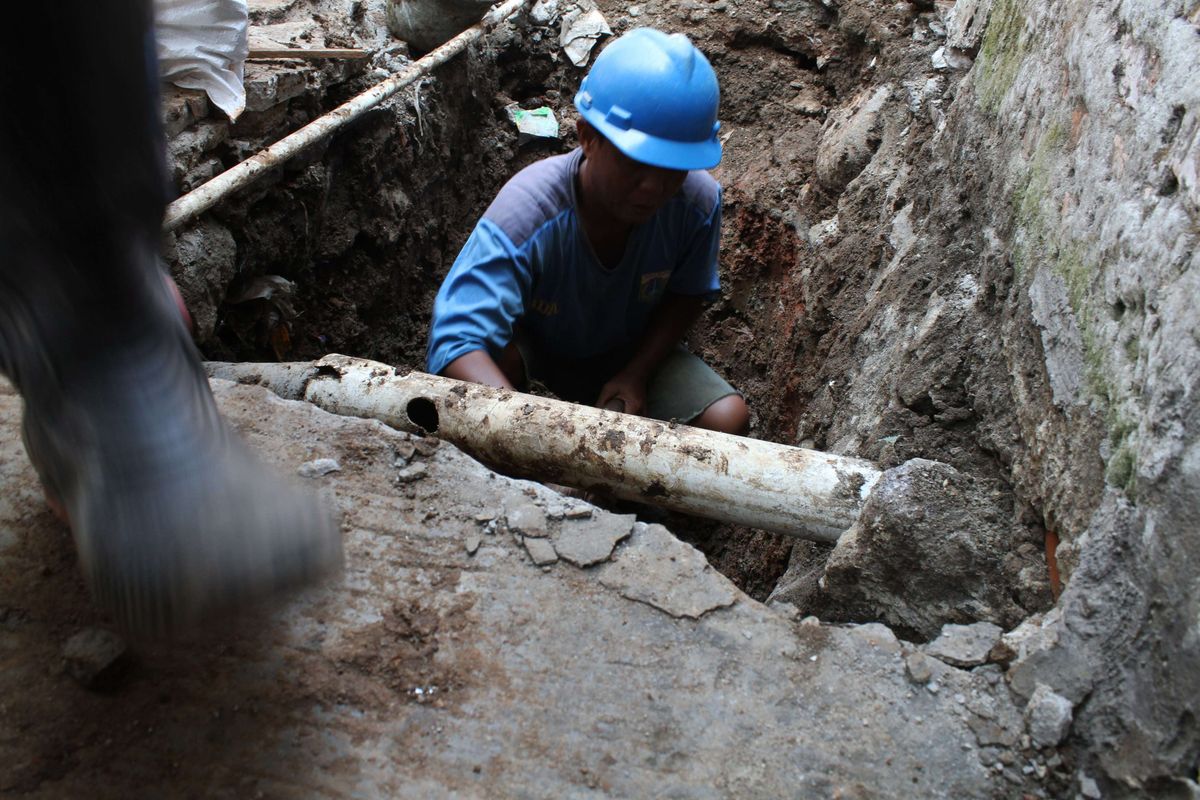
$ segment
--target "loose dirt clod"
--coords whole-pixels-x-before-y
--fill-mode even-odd
[[[122,638],[106,629],[88,628],[73,635],[64,645],[62,651],[65,671],[85,688],[96,691],[110,691],[118,686],[130,663],[128,646]]]

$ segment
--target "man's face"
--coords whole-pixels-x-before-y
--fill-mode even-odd
[[[629,158],[584,122],[580,128],[580,140],[591,174],[591,183],[597,196],[593,198],[612,216],[626,223],[639,224],[648,220],[678,191],[688,174],[686,170],[673,170],[647,165]]]

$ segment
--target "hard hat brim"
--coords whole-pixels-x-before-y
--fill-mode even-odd
[[[635,161],[667,169],[680,170],[710,169],[718,165],[722,156],[722,146],[715,134],[710,139],[696,142],[683,142],[659,138],[634,129],[624,129],[611,124],[595,107],[588,109],[581,108],[577,98],[576,105],[585,120],[624,154]]]

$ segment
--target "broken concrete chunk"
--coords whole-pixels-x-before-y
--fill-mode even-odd
[[[568,508],[564,513],[564,519],[573,520],[587,519],[593,517],[593,510],[591,506],[585,505],[579,505]]]
[[[945,624],[938,638],[923,647],[925,653],[952,665],[964,668],[978,666],[987,662],[990,651],[1000,640],[1004,631],[993,623],[980,622],[968,625]]]
[[[868,623],[851,627],[848,632],[853,636],[865,642],[870,647],[887,653],[899,653],[902,648],[901,644],[890,628],[880,623]]]
[[[398,471],[396,478],[398,483],[411,483],[426,477],[428,473],[428,467],[423,463],[415,463],[409,465]]]
[[[1073,720],[1073,707],[1070,701],[1055,692],[1044,684],[1039,683],[1030,699],[1026,709],[1026,722],[1034,743],[1040,747],[1054,747],[1061,743],[1066,736]]]
[[[64,645],[62,652],[66,672],[84,687],[96,691],[107,691],[115,688],[128,666],[128,647],[124,640],[110,631],[94,628],[89,628],[76,633]]]
[[[518,499],[513,504],[506,512],[506,522],[510,531],[527,537],[542,538],[548,536],[548,531],[546,515],[540,506],[528,500]]]
[[[297,470],[297,474],[305,478],[317,478],[335,472],[341,472],[340,464],[334,459],[330,458],[319,458],[302,464]]]
[[[578,567],[587,567],[608,560],[617,544],[631,534],[636,520],[636,515],[623,515],[603,514],[598,517],[586,520],[572,520],[564,523],[559,536],[555,542],[555,546],[560,557]]]
[[[548,539],[525,537],[522,542],[534,564],[538,566],[544,566],[555,563],[559,558],[553,546]]]
[[[1079,702],[1093,689],[1095,664],[1091,659],[1078,657],[1080,650],[1068,627],[1063,624],[1061,609],[1055,608],[1043,616],[1031,618],[1003,637],[1003,641],[1016,655],[1008,667],[1007,676],[1009,686],[1018,696],[1030,698],[1039,684],[1052,680],[1057,692],[1075,704]]]
[[[909,677],[914,683],[922,685],[927,683],[931,680],[933,673],[931,660],[924,654],[918,651],[914,651],[905,657],[905,661],[906,671]]]
[[[651,605],[675,617],[698,618],[715,609],[732,605],[737,597],[737,590],[729,580],[712,569],[701,553],[678,539],[662,526],[657,524],[644,526],[639,524],[628,542],[612,561],[600,567],[599,578],[602,584],[617,591],[626,598]]]
[[[481,545],[482,539],[478,533],[472,533],[467,536],[465,542],[465,548],[467,553],[472,556],[476,553]]]

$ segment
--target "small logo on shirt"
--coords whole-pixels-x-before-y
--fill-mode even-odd
[[[662,272],[647,273],[641,276],[640,280],[639,301],[644,302],[650,302],[662,295],[666,288],[669,279],[671,275],[671,271],[660,271]]]
[[[533,298],[530,304],[530,310],[534,313],[546,316],[553,316],[559,314],[559,307],[557,303],[540,298]]]

